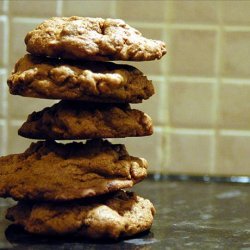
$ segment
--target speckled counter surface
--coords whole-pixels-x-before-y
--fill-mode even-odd
[[[32,236],[15,227],[8,227],[9,223],[3,219],[4,211],[7,208],[0,208],[0,249],[68,249],[98,249],[102,250],[109,249],[141,249],[145,250],[154,249],[241,249],[243,250],[250,249],[250,184],[235,184],[188,182],[180,182],[164,181],[156,182],[148,180],[139,184],[134,188],[141,196],[149,198],[155,205],[157,213],[151,232],[129,239],[114,243],[110,242],[90,242],[82,240],[66,238],[60,239],[49,239],[45,237],[38,237]]]

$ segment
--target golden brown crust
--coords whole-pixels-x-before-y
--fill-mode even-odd
[[[116,64],[109,62],[76,62],[57,59],[40,58],[27,54],[16,63],[15,68],[8,80],[9,89],[11,94],[31,97],[53,99],[79,100],[97,102],[128,102],[135,103],[142,102],[143,99],[147,99],[154,94],[154,89],[151,81],[139,70],[129,65]]]
[[[132,186],[146,177],[147,173],[147,164],[146,159],[129,156],[124,145],[113,145],[107,141],[99,140],[90,140],[86,144],[78,143],[60,144],[52,141],[32,143],[30,147],[23,153],[19,154],[0,157],[0,197],[11,197],[18,200],[23,199],[60,201],[77,199],[94,196],[118,190],[122,188],[127,188]]]
[[[151,135],[153,131],[152,121],[150,117],[144,113],[136,109],[132,109],[126,104],[120,105],[122,104],[106,104],[90,103],[67,101],[62,101],[48,108],[46,108],[39,112],[34,112],[29,116],[27,121],[22,125],[18,132],[22,136],[35,139],[49,139],[60,140],[69,139],[73,140],[80,139],[109,138],[118,138],[136,136],[144,136]]]
[[[139,61],[145,61],[159,59],[166,53],[165,43],[161,41],[148,39],[142,36],[139,31],[131,27],[122,20],[116,19],[109,19],[82,17],[73,16],[71,17],[54,17],[43,22],[37,28],[26,35],[25,42],[27,46],[27,51],[35,55],[66,58],[93,60],[101,61],[102,60],[116,60]]]
[[[116,193],[105,197],[106,198],[99,197],[92,201],[84,202],[73,202],[64,204],[20,202],[15,206],[7,210],[6,218],[12,221],[16,224],[23,226],[26,231],[36,234],[53,235],[62,235],[71,234],[95,239],[106,238],[116,239],[118,238],[127,236],[131,236],[144,231],[149,230],[152,224],[155,211],[154,207],[150,201],[142,198],[133,193],[121,190]]]

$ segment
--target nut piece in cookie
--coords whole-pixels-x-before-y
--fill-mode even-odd
[[[9,89],[11,94],[31,97],[53,99],[79,100],[83,101],[100,102],[116,102],[139,103],[148,98],[154,94],[154,88],[152,82],[139,70],[132,66],[107,62],[99,62],[73,61],[48,58],[37,57],[27,54],[16,63],[15,68],[8,80]]]
[[[146,177],[147,173],[147,163],[145,159],[131,156],[127,153],[124,145],[116,144],[112,144],[107,141],[101,140],[89,140],[86,144],[78,143],[61,144],[53,141],[42,141],[33,143],[24,153],[0,157],[0,197],[11,197],[17,200],[25,199],[36,200],[62,201],[71,200],[94,196],[115,191],[124,188],[129,188]]]
[[[70,202],[61,204],[41,202],[20,202],[15,206],[8,209],[6,218],[12,221],[16,224],[23,226],[26,231],[36,234],[49,235],[67,235],[67,234],[95,239],[107,238],[114,239],[130,236],[149,230],[152,224],[155,212],[155,208],[149,200],[142,198],[131,192],[126,192],[121,190],[116,193],[86,201],[74,202]]]
[[[109,104],[91,103],[68,101],[61,101],[51,107],[46,108],[41,111],[32,113],[18,131],[19,135],[29,138],[38,139],[52,139],[57,140],[66,139],[77,140],[75,139],[116,138],[142,136],[147,136],[153,133],[152,121],[150,117],[141,111],[135,109],[131,109],[128,104]]]
[[[73,17],[54,17],[43,22],[35,29],[27,34],[25,38],[25,42],[27,46],[27,51],[34,55],[67,58],[103,61],[106,60],[145,61],[159,59],[166,53],[166,47],[164,42],[145,38],[139,31],[133,28],[120,19],[108,19],[72,16]]]

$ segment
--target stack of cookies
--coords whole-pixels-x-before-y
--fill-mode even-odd
[[[151,118],[143,112],[131,108],[129,103],[140,103],[154,94],[153,85],[142,72],[131,66],[106,62],[112,60],[142,61],[160,59],[166,52],[164,42],[144,38],[141,33],[128,25],[123,20],[74,17],[64,18],[55,17],[45,21],[34,30],[27,34],[25,41],[29,53],[18,61],[8,81],[11,94],[37,98],[62,99],[53,106],[31,114],[18,131],[22,137],[43,140],[31,144],[24,153],[0,157],[0,196],[13,198],[18,201],[17,205],[7,210],[6,218],[22,226],[30,233],[52,235],[79,235],[95,239],[102,238],[115,239],[136,234],[150,229],[155,211],[151,202],[123,189],[131,187],[145,178],[147,174],[147,163],[145,159],[129,155],[124,145],[110,143],[105,138],[121,138],[135,136],[147,136],[153,133]],[[63,144],[55,140],[83,140],[87,139],[86,143],[74,142]]]

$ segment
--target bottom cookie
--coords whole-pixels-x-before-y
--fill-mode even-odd
[[[116,239],[131,236],[149,230],[153,222],[153,217],[155,213],[155,208],[149,200],[142,198],[131,192],[126,192],[121,190],[115,193],[87,199],[83,201],[77,201],[65,203],[55,203],[35,202],[35,203],[24,201],[19,202],[16,206],[8,209],[6,216],[6,218],[12,221],[16,224],[23,226],[26,231],[36,234],[51,235],[67,235],[65,234],[80,236],[95,239]]]

